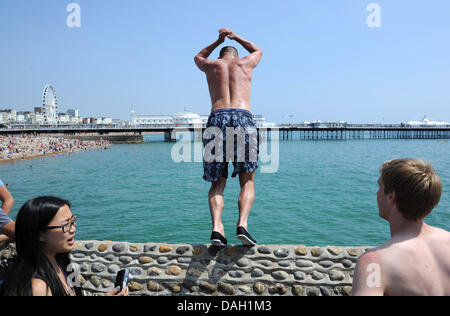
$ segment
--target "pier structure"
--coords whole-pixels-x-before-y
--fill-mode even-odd
[[[290,125],[286,126],[278,126],[263,128],[258,128],[260,132],[267,132],[267,136],[273,133],[279,133],[279,139],[284,141],[291,140],[343,140],[386,139],[437,139],[446,140],[450,139],[450,127],[412,127],[396,125],[385,126],[355,125],[333,128],[294,126]],[[90,140],[103,138],[118,143],[128,143],[126,142],[138,143],[143,142],[144,135],[157,133],[164,134],[164,141],[169,142],[173,142],[177,140],[177,133],[181,133],[192,132],[192,140],[201,141],[205,126],[194,126],[190,125],[186,126],[156,126],[139,126],[117,127],[112,126],[54,127],[1,128],[0,129],[0,135],[41,134],[55,135],[61,137],[88,139]]]
[[[444,127],[380,127],[360,126],[358,127],[328,128],[287,127],[280,127],[280,140],[338,140],[369,139],[450,139],[450,127]]]

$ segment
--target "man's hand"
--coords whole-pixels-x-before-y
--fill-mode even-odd
[[[227,34],[223,32],[221,32],[219,31],[220,34],[219,35],[218,41],[222,43],[224,42],[226,37],[227,37]]]
[[[236,34],[231,30],[227,28],[223,28],[219,30],[219,33],[222,35],[223,34],[231,40],[234,40],[236,38]]]
[[[230,29],[226,28],[223,28],[219,30],[220,35],[224,35],[223,34],[231,40],[234,40],[243,46],[250,54],[250,55],[244,58],[248,61],[249,61],[249,65],[253,68],[257,66],[261,59],[263,54],[261,49],[253,43],[243,38],[235,33]]]
[[[238,36],[234,33],[232,32],[228,34],[227,37],[231,40],[235,40],[237,37]]]

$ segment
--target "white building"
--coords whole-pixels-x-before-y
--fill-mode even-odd
[[[15,122],[21,124],[25,124],[29,123],[29,122],[31,118],[31,112],[17,112],[16,117],[16,118]]]
[[[432,121],[430,121],[425,115],[422,121],[408,121],[407,125],[410,126],[419,127],[433,127],[431,126],[438,127],[445,127],[450,126],[450,123],[446,122]]]
[[[44,117],[43,113],[31,113],[29,123],[32,124],[37,125],[35,124],[40,125],[44,124]]]
[[[172,115],[137,115],[132,109],[131,114],[131,125],[143,125],[162,126],[160,127],[169,126],[188,126],[192,125],[206,124],[208,117],[206,116],[201,116],[197,114],[184,109],[184,111],[178,112]]]
[[[73,117],[79,117],[79,110],[75,109],[68,109],[67,112],[67,114]]]
[[[61,124],[68,124],[70,121],[69,115],[64,113],[58,113],[58,123]]]
[[[9,109],[7,110],[0,110],[0,122],[2,123],[15,122],[17,118],[17,113],[15,110],[11,110]]]
[[[100,117],[102,118],[98,118],[97,117],[96,124],[101,125],[101,124],[106,125],[111,125],[113,123],[113,119],[112,118],[108,118]]]
[[[325,121],[318,120],[311,122],[305,121],[302,123],[306,126],[310,126],[316,128],[342,128],[347,126],[347,122],[345,121],[339,120],[341,121]]]
[[[0,123],[6,123],[7,121],[6,116],[7,118],[7,114],[3,113],[5,112],[0,112]]]
[[[206,126],[209,116],[210,115],[200,115],[193,112],[189,111],[185,108],[184,110],[176,113],[172,115],[137,115],[133,109],[131,112],[131,123],[133,126],[146,125],[150,125],[160,127],[171,127],[175,126],[182,127],[193,127],[201,125]],[[261,115],[254,115],[255,124],[259,127],[271,127],[275,126],[275,123],[266,122],[266,119]]]

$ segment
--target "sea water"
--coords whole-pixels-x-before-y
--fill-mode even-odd
[[[187,162],[175,163],[170,155],[174,143],[159,142],[153,135],[148,143],[132,145],[113,145],[110,150],[95,150],[0,165],[0,179],[9,184],[9,189],[16,201],[10,216],[14,219],[23,203],[32,198],[45,195],[58,196],[71,201],[73,213],[79,217],[76,239],[125,241],[138,243],[151,242],[176,243],[209,243],[211,223],[208,201],[209,184],[203,180],[203,164],[198,162]],[[389,239],[389,224],[378,216],[376,194],[378,190],[379,167],[385,161],[396,158],[419,158],[431,162],[442,178],[444,189],[440,204],[426,220],[428,224],[450,230],[450,144],[444,141],[430,140],[367,140],[323,141],[290,140],[279,142],[279,167],[276,173],[263,173],[258,169],[255,180],[256,199],[249,218],[249,231],[260,244],[304,244],[310,246],[377,245]],[[223,220],[228,241],[232,244],[241,244],[235,235],[238,210],[239,182],[237,178],[229,178],[225,192],[225,207],[223,213]],[[229,170],[231,175],[234,166],[230,163]]]

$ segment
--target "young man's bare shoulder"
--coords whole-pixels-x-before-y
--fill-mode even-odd
[[[433,236],[437,238],[441,238],[444,240],[450,240],[450,232],[443,229],[437,227],[433,227],[429,226],[430,227],[430,231],[432,235]]]
[[[371,259],[375,263],[379,263],[383,268],[384,272],[390,272],[395,271],[400,268],[405,261],[409,260],[414,257],[414,249],[418,248],[416,243],[411,241],[400,241],[391,239],[385,243],[375,248],[369,250],[367,259]]]
[[[450,232],[446,231],[446,230],[434,227],[432,227],[429,232],[427,238],[428,243],[431,249],[437,254],[442,254],[446,253],[449,254],[450,252]],[[450,262],[450,257],[449,260]]]

